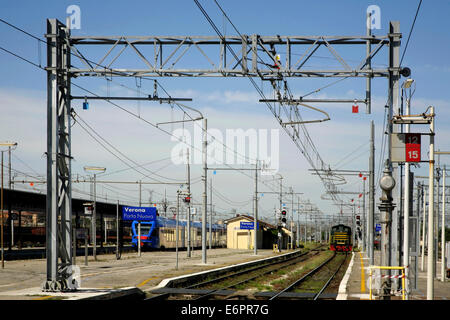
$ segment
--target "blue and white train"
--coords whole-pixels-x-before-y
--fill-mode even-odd
[[[176,248],[176,220],[158,216],[155,221],[141,221],[140,225],[140,230],[141,248],[155,248],[159,249],[172,248]],[[226,247],[226,226],[221,224],[212,224],[212,247]],[[197,222],[191,221],[190,225],[191,233],[191,248],[201,247],[201,222]],[[179,235],[178,244],[178,248],[186,248],[188,237],[187,220],[180,220],[178,223]],[[137,250],[138,242],[138,221],[132,221],[132,244]],[[209,240],[209,225],[207,222],[207,245]]]

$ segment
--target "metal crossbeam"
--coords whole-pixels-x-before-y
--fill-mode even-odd
[[[75,100],[122,100],[143,101],[152,101],[167,102],[169,103],[173,101],[192,101],[192,98],[171,98],[173,97],[166,98],[154,97],[150,96],[146,97],[138,97],[118,96],[71,96],[70,99]]]
[[[70,38],[70,45],[74,55],[83,63],[84,68],[71,68],[70,72],[75,75],[92,76],[121,76],[182,77],[186,76],[201,77],[262,77],[266,79],[276,79],[282,77],[387,77],[390,69],[384,68],[378,69],[364,68],[369,60],[385,45],[389,43],[388,36],[276,36],[244,35],[242,36],[228,36],[223,38],[216,36],[74,36]],[[377,45],[377,49],[370,52],[368,56],[364,57],[358,67],[353,68],[339,55],[334,47],[340,45],[367,45],[368,42]],[[310,59],[321,45],[325,46],[343,67],[330,70],[324,69],[313,70],[304,68],[305,63]],[[115,62],[126,52],[131,52],[143,63],[141,68],[126,69],[115,67]],[[107,52],[96,62],[88,59],[81,53],[81,49],[90,46],[109,46]],[[284,52],[286,57],[284,64],[280,64],[278,69],[275,65],[275,52]],[[303,54],[302,58],[296,63],[291,65],[293,55]],[[238,62],[231,54],[230,48],[240,54]],[[308,46],[309,56],[304,55],[305,46]],[[315,47],[312,51],[311,46]]]
[[[370,62],[383,46],[390,44],[391,35],[377,36],[368,33],[362,36],[263,36],[257,35],[221,36],[75,36],[68,39],[73,51],[83,64],[84,68],[71,68],[70,72],[77,76],[140,77],[146,76],[159,77],[257,77],[271,82],[276,98],[270,101],[264,97],[259,101],[264,101],[285,131],[291,138],[314,169],[323,169],[327,167],[315,147],[306,129],[305,124],[315,123],[329,120],[329,117],[318,120],[303,120],[300,115],[299,108],[293,96],[286,93],[287,83],[282,96],[281,82],[287,77],[335,77],[339,78],[358,77],[366,77],[368,82],[375,77],[389,77],[392,68],[373,69]],[[312,70],[305,66],[321,46],[326,47],[331,57],[335,58],[342,68]],[[366,47],[366,53],[357,67],[351,67],[338,52],[337,47],[362,45]],[[142,62],[142,67],[127,69],[116,67],[116,60],[126,52],[130,52]],[[110,48],[97,62],[86,59],[81,50],[91,46],[106,46]],[[333,191],[336,178],[317,173],[328,191]],[[370,113],[370,89],[365,98],[350,101],[365,103]],[[331,99],[327,101],[316,99],[309,99],[301,102],[349,102],[343,99]],[[276,59],[277,51],[286,56],[283,64]],[[294,54],[302,56],[292,64]],[[316,108],[307,106],[317,111],[324,112]],[[332,194],[332,200],[337,201],[336,197]],[[371,44],[376,47],[371,51]],[[106,67],[101,64],[107,63]]]

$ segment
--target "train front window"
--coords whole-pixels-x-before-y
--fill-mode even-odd
[[[150,232],[151,228],[151,225],[142,225],[141,223],[140,229],[141,235],[146,235]],[[138,232],[138,228],[136,225],[136,233]]]

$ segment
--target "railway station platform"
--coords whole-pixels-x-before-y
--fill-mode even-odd
[[[369,259],[365,252],[352,252],[352,257],[345,275],[340,284],[337,300],[370,300],[370,282]],[[427,277],[426,264],[425,266],[425,270],[421,271],[419,265],[418,282],[417,289],[412,289],[409,295],[409,300],[426,300],[427,282]],[[450,300],[450,278],[443,282],[435,278],[434,281],[434,300]],[[391,297],[391,300],[402,300],[402,295],[400,290]],[[375,264],[380,258],[380,252],[375,250]],[[439,271],[440,261],[438,261],[437,268]],[[373,279],[373,285],[375,285],[375,279]],[[375,295],[371,298],[376,299]]]
[[[0,270],[0,300],[68,300],[91,299],[105,299],[134,297],[156,288],[161,281],[165,279],[251,261],[287,253],[284,251],[280,253],[267,249],[258,250],[258,255],[254,255],[252,250],[244,250],[219,248],[207,250],[207,264],[202,264],[202,251],[196,248],[188,259],[186,250],[178,251],[178,269],[176,269],[176,251],[143,251],[140,258],[136,252],[123,253],[121,259],[117,260],[114,254],[97,255],[97,261],[90,255],[86,267],[84,257],[77,257],[77,265],[80,269],[81,289],[73,293],[57,293],[43,292],[40,288],[46,277],[46,259],[41,259],[5,261],[5,268]]]

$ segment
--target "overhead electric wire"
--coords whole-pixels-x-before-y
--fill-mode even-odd
[[[407,50],[411,35],[414,28],[415,23],[421,6],[422,0],[420,0],[418,5],[414,19],[411,27],[409,33],[406,45],[401,58],[400,63],[400,67],[402,66],[402,62],[404,57]]]
[[[45,71],[46,71],[45,68],[44,68],[37,64],[23,57],[16,54],[15,53],[8,50],[0,46],[0,50],[2,50],[22,60],[32,65]]]
[[[125,73],[118,71],[103,65],[99,64],[94,61],[88,59],[83,56],[81,57],[77,54],[71,51],[70,50],[70,54],[80,59],[109,71],[112,73],[113,72],[116,74],[121,74],[125,75]],[[37,40],[48,45],[54,45],[42,39],[28,32],[23,29],[16,26],[0,18],[0,22],[1,22]],[[42,67],[29,61],[26,62],[28,62],[44,70],[46,69]],[[145,79],[145,77],[135,76],[133,77],[137,78],[141,78]],[[17,57],[24,60],[27,60],[21,57]],[[77,50],[79,53],[78,49]]]
[[[138,116],[122,107],[115,103],[114,103],[107,99],[104,99],[111,104],[131,114],[139,119],[164,132],[172,136],[173,136],[173,134],[156,126],[150,122],[141,117]],[[79,88],[88,92],[91,94],[96,95],[96,94],[88,90],[83,88],[80,86],[73,83],[72,84]],[[245,175],[251,179],[253,179],[253,177],[239,170],[238,170],[241,174]],[[184,141],[180,141],[180,139],[174,136],[176,138],[181,142],[185,143]],[[194,146],[190,145],[192,147],[195,149],[196,149]],[[231,167],[229,165],[225,164],[226,165],[229,167]]]
[[[216,188],[212,187],[213,193],[222,198],[226,200],[226,202],[231,203],[237,205],[241,205],[246,204],[253,200],[253,199],[242,201],[235,201],[231,200],[218,191]]]
[[[167,134],[176,138],[181,142],[186,143],[175,136],[169,132],[144,119],[130,111],[111,101],[105,98],[104,100],[122,110],[143,121],[157,129]],[[4,51],[32,65],[42,70],[46,71],[46,69],[39,65],[27,59],[22,57],[19,55],[1,47],[0,48]],[[8,23],[2,19],[0,19],[1,22],[5,23],[26,34],[40,41],[46,43],[48,42],[36,37],[25,31]],[[91,91],[80,86],[72,82],[72,85],[97,97],[100,97]],[[257,90],[263,98],[265,98],[264,94],[258,87],[252,78],[249,78]],[[105,146],[89,133],[88,134],[92,137],[99,143],[107,150]],[[241,171],[238,172],[245,175],[253,180],[253,177]],[[142,79],[151,80],[144,77]],[[140,173],[144,176],[148,176],[142,173]],[[237,61],[238,60],[236,55],[235,57]],[[83,129],[88,132],[84,127]],[[162,86],[158,82],[158,85]],[[191,145],[194,149],[196,148]],[[134,169],[135,171],[138,169]]]
[[[170,106],[176,105],[183,113],[185,115],[190,118],[191,121],[204,132],[206,131],[206,135],[211,137],[211,138],[215,139],[215,137],[210,133],[201,125],[187,112],[185,110],[184,105],[175,101],[169,101]],[[213,140],[216,142],[220,144],[226,149],[232,151],[236,156],[243,158],[241,159],[249,160],[249,162],[253,162],[257,160],[258,159],[253,159],[232,149],[222,142],[223,141],[217,140]],[[169,99],[172,98],[170,94],[168,92],[162,85],[159,81],[155,80],[156,84],[160,87],[169,98]],[[114,82],[121,86],[129,90],[133,91],[138,92],[137,90],[117,82]]]
[[[30,166],[24,161],[18,157],[15,153],[11,153],[12,157],[18,160],[24,165],[32,171],[39,176],[40,174]]]
[[[336,170],[341,168],[350,163],[356,159],[357,159],[366,153],[367,153],[370,151],[366,148],[362,150],[354,157],[350,159],[347,159],[347,161],[343,163],[340,166],[336,166]]]
[[[314,55],[309,58],[320,59],[326,59],[333,60],[338,62],[338,60],[336,60],[336,57],[330,57],[315,55]],[[346,61],[352,62],[361,63],[361,61],[357,60],[350,59],[346,59]],[[304,54],[298,53],[291,53],[291,55],[296,56],[304,56]],[[372,66],[387,66],[387,64],[383,64],[379,63],[380,64],[373,64],[372,62]],[[286,54],[288,54],[287,53],[283,51],[279,51],[279,53]],[[263,50],[259,49],[257,50],[261,51]]]
[[[88,192],[81,190],[77,188],[72,187],[72,191],[73,191],[79,194],[90,196],[92,196],[92,194]],[[103,201],[108,201],[108,198],[97,193],[96,198],[101,199],[105,200]],[[120,201],[122,205],[124,204],[133,203],[133,201],[131,201],[120,199],[116,199]],[[126,199],[129,199],[129,196],[126,195]],[[111,201],[113,201],[112,198]],[[114,192],[116,191],[111,191]]]
[[[363,142],[362,144],[357,147],[352,151],[348,154],[346,155],[332,166],[335,168],[343,161],[347,160],[350,156],[356,152],[361,148],[362,148],[362,147],[367,145],[367,142]]]
[[[194,146],[183,141],[179,138],[175,136],[170,132],[163,129],[162,129],[154,124],[143,118],[137,115],[123,107],[117,104],[106,98],[104,100],[109,103],[118,108],[128,113],[142,121],[167,134],[173,137],[179,141],[186,144],[199,151],[202,151],[200,150]],[[97,95],[91,91],[80,86],[72,82],[72,86],[73,85],[93,95],[98,97],[98,95]],[[252,179],[253,179],[253,177],[248,175],[245,173],[239,170],[240,173],[245,175]],[[231,167],[229,165],[225,164],[229,167]]]
[[[194,120],[190,115],[190,114],[185,111],[184,112],[183,105],[182,105],[176,102],[171,102],[176,105],[192,120]],[[157,81],[157,85],[166,93],[169,98],[171,98],[171,96],[163,86],[158,82]],[[231,150],[231,149],[220,141],[218,142],[226,148]],[[243,174],[252,179],[254,178],[246,174],[239,170],[238,171],[242,174]],[[194,184],[201,181],[201,176],[197,182],[192,182],[193,181],[195,181],[195,179],[190,182],[192,183],[190,184]],[[205,129],[194,121],[195,124],[197,125],[204,131]],[[122,86],[130,90],[135,90],[124,85]],[[232,150],[237,156],[241,155],[238,153],[234,150]],[[243,157],[248,158],[246,159],[252,160],[244,155]],[[121,84],[119,83],[119,85],[123,85]],[[230,167],[229,165],[226,166]]]
[[[344,80],[345,80],[351,76],[347,76],[347,77],[342,78],[332,82],[318,89],[312,91],[300,97],[300,99],[302,99],[314,93],[318,93],[319,92],[323,89],[327,88]]]
[[[12,167],[11,166],[11,171],[13,171],[19,173],[24,176],[27,177],[33,178],[37,180],[36,182],[43,182],[45,181],[41,180],[42,178],[37,172],[37,176],[29,174],[19,170]],[[5,172],[8,168],[9,170],[9,166],[5,164],[3,164],[3,166],[5,170]],[[14,183],[14,179],[12,179],[13,184]],[[16,181],[15,183],[17,183]]]
[[[390,124],[390,118],[388,121],[388,108],[389,108],[388,104],[391,98],[392,92],[391,88],[388,92],[388,97],[386,102],[385,104],[383,120],[383,125],[381,129],[381,143],[382,143],[378,167],[378,174],[377,176],[378,178],[376,182],[376,188],[377,190],[379,186],[379,182],[381,178],[381,175],[383,171],[383,167],[382,163],[385,156],[385,152],[386,152],[385,148],[387,143],[387,139],[391,138],[386,134],[389,132],[388,127]]]
[[[115,171],[109,172],[100,173],[96,176],[98,177],[102,177],[110,175],[112,175],[133,169],[134,168],[126,167],[128,168],[120,169]],[[155,163],[160,162],[171,159],[171,157],[167,157],[162,159],[152,161],[136,166],[138,168],[150,165]]]
[[[19,31],[39,41],[44,43],[49,44],[47,41],[40,38],[0,18],[0,22],[2,22]],[[152,78],[136,76],[134,77],[137,78],[147,80],[155,81],[160,88],[166,93],[169,98],[171,98],[170,94],[168,93],[158,80]],[[250,158],[245,155],[242,155],[235,150],[232,150],[220,141],[218,142],[224,146],[224,147],[234,152],[238,156],[245,158],[243,159],[256,160]],[[101,67],[105,69],[113,71],[113,69],[106,67],[88,59],[87,60],[83,55],[82,59],[97,66]],[[31,64],[44,70],[45,68],[17,55],[15,56],[22,59]],[[5,49],[0,47],[0,49],[4,50],[11,54],[15,55],[14,53],[10,52]],[[180,109],[181,105],[178,103],[173,101],[172,103],[176,104]],[[76,54],[71,51],[70,53],[75,56],[81,58]],[[183,110],[183,112],[187,115],[193,120],[191,116]],[[197,125],[203,130],[206,130],[198,124]],[[120,86],[127,87],[122,84],[119,83]],[[211,134],[207,133],[212,137],[214,137]]]
[[[324,184],[327,189],[329,184],[333,182],[329,181],[327,185],[324,180],[325,179],[316,168],[312,160],[309,156],[305,151],[306,147],[300,139],[295,139],[292,137],[295,143],[297,144],[299,140],[305,150],[300,150],[305,156],[321,179]],[[324,163],[319,154],[303,123],[301,126],[306,139],[310,146],[315,152],[318,159],[320,159],[323,168]],[[194,1],[207,19],[218,34],[220,36],[221,36],[214,24],[205,11],[201,6],[197,0]],[[242,37],[241,33],[237,29],[225,12],[221,7],[216,0],[213,0],[234,28],[237,33]],[[332,85],[348,78],[347,76],[346,78],[340,79],[329,84],[308,94],[308,95],[312,93],[317,92],[324,88],[328,87]],[[266,103],[271,111],[281,124],[281,119],[275,114],[270,105]],[[339,199],[334,195],[331,196],[336,203]],[[295,110],[296,115],[301,119],[300,115],[297,108]],[[286,115],[290,118],[287,114],[287,110],[281,102],[280,103],[285,111]],[[229,49],[233,54],[236,60],[239,61],[230,47]],[[290,135],[285,126],[284,125],[284,130]],[[294,132],[298,133],[295,128],[293,128]],[[251,80],[253,78],[247,77]],[[277,90],[279,93],[280,89]],[[258,90],[257,86],[255,86]]]
[[[127,198],[128,200],[132,200],[134,202],[138,202],[139,200],[139,198],[137,197],[133,197],[127,194],[122,193],[115,190],[113,190],[118,188],[116,186],[115,188],[110,185],[106,183],[103,183],[101,184],[102,188],[103,188],[110,191],[123,196]]]
[[[148,169],[139,164],[130,158],[110,143],[98,133],[84,120],[74,111],[73,112],[79,120],[80,120],[93,132],[101,139],[112,148],[122,156],[135,165],[136,167],[130,167],[130,169],[134,169],[137,167],[140,167],[146,171],[161,178],[178,182],[183,183],[185,182],[180,182],[180,180],[174,179],[160,175],[155,172]],[[142,174],[146,177],[150,177],[148,175]],[[156,180],[157,182],[161,182],[162,181]]]
[[[119,106],[118,104],[114,103],[107,99],[104,99],[109,103],[127,112],[149,124],[154,127],[172,136],[172,134],[162,129],[146,120]],[[17,30],[22,32],[33,38],[47,44],[49,43],[45,40],[43,40],[20,28],[11,24],[1,18],[0,21],[12,27]],[[9,53],[33,65],[34,66],[46,71],[43,67],[34,63],[29,60],[22,57],[10,51],[0,47],[0,48]],[[145,80],[151,80],[156,81],[157,85],[160,86],[163,91],[170,97],[170,96],[163,86],[155,79],[144,77],[139,77]],[[73,85],[85,91],[98,97],[99,96],[86,89],[85,89],[78,85],[72,82]],[[91,61],[83,57],[83,59],[98,66],[111,70],[113,70],[105,66],[100,65],[93,61]],[[254,83],[253,79],[250,78],[256,89],[260,91],[256,84]],[[252,177],[248,175],[241,171],[239,171],[243,174],[253,179]],[[72,52],[70,54],[77,56],[79,59],[80,57]],[[264,98],[264,93],[260,92]],[[178,141],[183,142],[179,138]],[[236,56],[236,60],[238,60]]]
[[[94,135],[90,133],[88,129],[87,129],[81,124],[77,121],[76,123],[92,138],[98,143],[108,152],[118,159],[123,163],[129,166],[130,168],[139,173],[145,177],[153,179],[157,182],[164,183],[161,181],[157,180],[142,172],[132,166],[127,162],[110,150],[100,141]],[[132,160],[126,156],[117,149],[107,142],[107,141],[97,134],[96,135],[98,136],[104,141],[112,148],[123,156],[129,161],[134,162],[135,166],[139,166],[139,164],[137,164]],[[77,114],[78,119],[83,120],[78,116]]]
[[[324,183],[324,184],[327,189],[327,185],[315,167],[313,160],[309,156],[306,152],[306,148],[301,139],[294,139],[288,131],[286,126],[282,126],[285,131],[291,137],[294,142],[311,165],[317,172]],[[198,1],[199,0],[194,0],[194,1],[200,10],[221,39],[225,42],[225,40],[220,32],[212,20],[206,12]],[[219,8],[238,34],[243,39],[242,35],[225,12],[221,7],[216,0],[214,1]],[[316,152],[316,156],[321,162],[323,167],[324,163],[319,154],[308,134],[305,135],[305,136],[311,147]],[[248,76],[247,77],[251,82],[260,95],[264,100],[267,100],[263,92],[259,88],[256,84],[252,77]],[[281,126],[283,121],[277,115],[270,104],[266,102],[266,104],[272,113],[279,122]],[[229,50],[237,61],[242,65],[242,64],[233,50],[228,44],[226,44]],[[303,132],[307,131],[303,124],[301,125]],[[299,140],[303,147],[303,151],[298,144]],[[298,109],[295,109],[296,115],[299,116]],[[296,130],[294,127],[294,133]],[[281,106],[283,104],[280,102]]]

